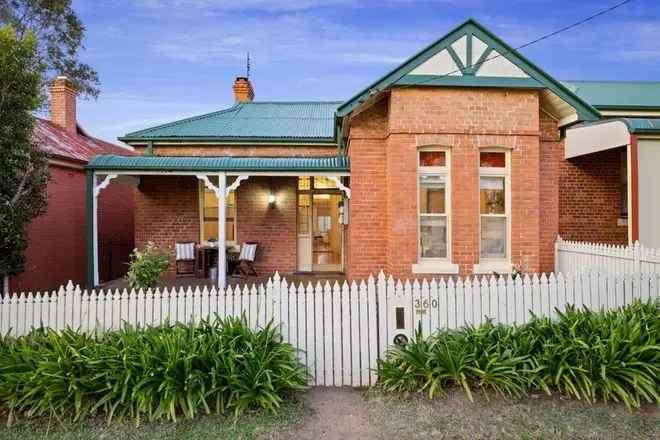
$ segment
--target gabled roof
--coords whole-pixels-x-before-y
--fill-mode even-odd
[[[372,96],[392,86],[423,85],[437,86],[442,85],[480,87],[535,88],[547,89],[568,105],[574,108],[580,120],[597,120],[600,116],[598,111],[558,81],[553,78],[473,19],[468,20],[454,29],[348,100],[337,109],[338,116],[345,116],[365,102]]]
[[[105,155],[96,157],[88,164],[87,169],[110,171],[128,170],[133,171],[270,171],[305,171],[346,172],[350,171],[349,158],[345,156],[321,157],[233,157],[229,156],[215,157],[187,157],[165,156],[134,156],[130,157],[111,155]]]
[[[660,82],[648,81],[583,81],[562,81],[570,90],[596,108],[603,110],[615,110],[619,109],[634,110],[660,110]]]
[[[238,103],[231,108],[169,123],[127,134],[119,140],[127,142],[194,140],[215,141],[228,141],[233,143],[250,142],[329,143],[334,143],[334,112],[341,102],[256,102]]]
[[[78,133],[74,134],[70,133],[58,125],[50,121],[40,118],[36,118],[34,134],[37,144],[55,158],[83,163],[88,163],[95,155],[104,154],[133,155],[132,150],[97,139],[86,134],[79,128]]]

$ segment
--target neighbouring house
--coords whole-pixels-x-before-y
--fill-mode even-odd
[[[34,135],[38,145],[49,153],[50,180],[46,187],[48,204],[46,212],[32,221],[27,227],[28,243],[24,272],[8,277],[9,291],[42,291],[56,289],[70,280],[77,284],[86,285],[87,243],[86,177],[84,168],[93,156],[103,154],[131,156],[131,150],[92,137],[81,128],[76,119],[76,91],[72,82],[65,77],[58,77],[50,84],[50,120],[37,118]],[[134,246],[133,189],[125,185],[116,185],[103,192],[99,200],[100,221],[98,231],[99,254],[98,267],[101,281],[121,277],[125,272],[129,254]]]
[[[132,176],[136,189],[135,245],[142,246],[148,241],[170,248],[177,242],[213,243],[217,240],[221,249],[251,240],[260,243],[255,267],[261,272],[339,272],[354,280],[385,270],[398,278],[511,272],[515,266],[526,272],[552,271],[554,266],[554,243],[559,234],[566,239],[626,243],[638,240],[660,248],[660,172],[660,90],[657,83],[582,81],[558,81],[475,21],[470,19],[344,102],[256,102],[250,78],[240,77],[234,82],[235,105],[226,109],[130,133],[119,139],[135,147],[137,156],[111,155],[95,157],[87,168],[89,219],[95,217],[95,194],[115,177]],[[98,283],[97,260],[90,263],[89,283]],[[219,264],[222,270],[228,258],[220,251]]]

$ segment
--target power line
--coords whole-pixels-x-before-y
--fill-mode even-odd
[[[469,68],[479,67],[488,62],[527,47],[582,25],[592,20],[615,10],[633,1],[634,0],[624,0],[610,7],[595,13],[585,18],[528,42],[514,48],[512,50],[497,54],[471,66]],[[463,71],[468,69],[468,67],[463,67],[442,75],[433,75],[433,77],[423,81],[417,82],[413,84],[403,85],[402,88],[422,85],[428,82],[437,80],[439,78],[443,78]],[[394,82],[399,80],[408,74],[404,73],[398,78]],[[378,92],[381,90],[373,90]]]

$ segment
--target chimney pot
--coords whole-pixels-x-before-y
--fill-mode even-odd
[[[51,121],[65,129],[68,132],[73,134],[77,133],[76,106],[76,99],[77,91],[75,85],[68,77],[60,75],[53,80],[50,85],[50,107]]]
[[[236,77],[233,87],[234,97],[236,102],[251,102],[254,98],[254,91],[251,83],[248,77]]]

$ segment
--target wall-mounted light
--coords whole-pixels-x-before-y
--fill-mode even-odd
[[[268,203],[271,207],[275,205],[276,201],[276,196],[274,192],[270,192],[269,196],[268,197]]]

